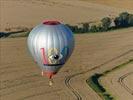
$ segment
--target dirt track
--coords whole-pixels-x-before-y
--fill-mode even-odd
[[[80,93],[77,92],[70,83],[70,81],[73,77],[74,78],[78,76],[81,76],[85,74],[89,73],[94,70],[99,69],[99,68],[109,64],[112,64],[113,62],[118,60],[127,56],[128,58],[129,57],[128,60],[129,60],[130,56],[129,58],[130,55],[133,55],[133,50],[130,50],[120,55],[115,57],[112,59],[110,59],[110,60],[103,63],[99,65],[94,67],[94,68],[83,71],[81,71],[72,75],[68,76],[65,80],[65,82],[66,86],[70,89],[72,93],[76,96],[77,100],[82,100],[83,99],[84,100],[86,98],[82,97],[81,97]],[[127,90],[131,95],[133,93],[131,89],[128,87],[126,87],[128,86],[124,84],[123,79],[129,75],[133,73],[132,72],[127,74],[126,74],[120,77],[119,79],[119,83],[126,89],[127,89]],[[82,80],[82,82],[86,81],[84,80],[86,79]],[[84,76],[83,76],[84,78],[86,77]],[[81,79],[80,77],[79,80]],[[127,60],[126,58],[125,60]],[[87,80],[87,77],[86,78]]]
[[[132,31],[133,33],[133,28],[129,28],[127,29],[119,30],[106,33],[93,34],[75,35],[76,41],[76,45],[75,50],[72,56],[68,62],[66,64],[54,78],[54,84],[51,88],[48,84],[48,79],[45,77],[41,77],[41,74],[39,69],[35,63],[33,62],[28,53],[26,47],[26,39],[24,38],[10,38],[2,39],[0,40],[1,46],[0,44],[1,48],[0,73],[1,84],[0,89],[0,94],[1,100],[39,100],[43,98],[45,100],[77,100],[77,99],[71,90],[65,85],[65,81],[67,78],[69,83],[68,86],[73,88],[75,92],[79,94],[79,100],[101,100],[101,98],[86,84],[86,80],[90,75],[95,73],[96,72],[101,72],[111,68],[119,64],[124,62],[128,59],[132,57],[133,57],[133,53],[129,53],[123,56],[120,56],[133,49],[133,42],[132,38],[133,36]],[[80,74],[75,76],[71,78],[69,77],[72,75],[76,74],[80,73],[82,74]],[[86,73],[83,74],[81,73],[88,70],[91,70]],[[99,66],[99,68],[95,69],[96,66]],[[114,59],[116,60],[111,60]]]
[[[129,88],[132,86],[128,87],[129,86],[124,83],[125,78],[126,78],[131,75],[132,77],[133,72],[128,72],[130,73],[127,73],[123,75],[118,79],[120,80],[118,80],[122,87],[124,87],[132,96],[133,94],[133,90]],[[128,80],[129,82],[128,83],[132,80]]]
[[[125,100],[126,97],[126,100],[132,100],[133,98],[133,84],[132,86],[133,82],[133,68],[132,70],[133,63],[131,63],[122,68],[117,70],[110,73],[106,76],[104,77],[100,80],[102,84],[103,85],[104,85],[107,90],[110,91],[110,92],[116,99],[121,100]]]

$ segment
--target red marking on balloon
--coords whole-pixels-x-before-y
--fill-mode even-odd
[[[48,25],[57,25],[61,23],[57,21],[56,21],[44,21],[43,24]]]
[[[38,61],[34,60],[35,63],[38,63],[36,62]]]
[[[41,48],[41,50],[43,58],[43,64],[48,64],[45,54],[45,49],[43,48]]]

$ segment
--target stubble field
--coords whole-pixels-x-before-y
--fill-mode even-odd
[[[86,81],[89,77],[95,73],[101,73],[127,61],[133,58],[133,28],[128,28],[124,29],[120,29],[115,31],[106,32],[102,33],[82,34],[76,34],[75,39],[76,43],[74,52],[68,61],[64,66],[54,78],[54,84],[51,86],[47,85],[49,80],[45,77],[41,77],[41,71],[37,65],[33,61],[28,52],[27,47],[26,38],[22,37],[16,38],[1,38],[0,41],[0,100],[54,100],[103,100],[87,85]],[[119,0],[63,0],[0,0],[0,32],[6,31],[9,27],[12,31],[23,28],[30,28],[40,23],[44,20],[58,20],[70,24],[75,24],[83,22],[98,21],[102,18],[108,16],[112,17],[117,16],[120,12],[127,11],[133,13],[132,5],[133,5],[132,0],[123,0],[123,3]],[[116,83],[118,82],[114,79],[118,79],[131,71],[132,71],[132,63],[130,66],[126,66],[123,71],[120,70],[113,79],[110,75],[109,77],[109,81],[105,79],[102,82],[108,90],[113,92],[116,87],[118,87],[117,91],[115,91],[116,95],[112,95],[122,100],[121,91],[126,94],[128,100],[133,100],[132,89],[132,75],[127,76],[123,81],[126,86],[128,87],[130,92],[128,92],[126,88],[124,88],[122,84]],[[110,83],[112,80],[113,84]]]
[[[132,58],[133,56],[133,51],[132,53],[133,46],[133,42],[132,38],[133,36],[132,31],[133,33],[133,28],[129,28],[127,29],[119,30],[110,32],[95,34],[93,34],[75,35],[76,42],[76,46],[73,54],[69,60],[65,65],[54,78],[54,82],[53,86],[49,86],[48,84],[48,80],[46,77],[42,77],[41,75],[41,71],[38,67],[32,60],[27,50],[26,43],[26,38],[9,38],[1,39],[0,42],[1,48],[0,73],[1,84],[0,89],[0,96],[1,100],[39,100],[43,98],[43,100],[73,100],[77,99],[82,100],[101,100],[101,99],[86,83],[86,79],[91,75],[97,72],[102,72],[106,70],[110,69]],[[127,83],[128,85],[128,80]]]

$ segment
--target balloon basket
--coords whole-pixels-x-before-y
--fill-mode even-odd
[[[49,86],[52,86],[53,84],[53,80],[51,79],[49,79]]]

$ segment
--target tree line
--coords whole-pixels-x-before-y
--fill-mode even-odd
[[[120,28],[129,27],[133,26],[133,14],[131,14],[127,12],[124,12],[120,13],[117,17],[113,18],[109,17],[105,17],[98,21],[98,23],[96,22],[89,22],[81,23],[79,27],[79,25],[72,25],[66,24],[73,32],[74,33],[86,33],[93,32],[91,33],[98,32],[103,32],[116,29]],[[19,28],[20,31],[12,32],[0,32],[0,38],[3,37],[7,37],[12,34],[20,33],[22,31],[23,33],[24,31],[26,35],[24,36],[28,36],[28,35],[32,28]]]
[[[79,27],[79,25],[73,25],[65,24],[75,33],[80,33],[95,32],[103,32],[116,29],[120,28],[129,27],[133,26],[133,14],[131,14],[127,12],[123,12],[121,13],[116,17],[115,18],[107,17],[102,18],[99,22],[101,23],[97,24],[93,23],[93,24],[89,22],[81,23],[82,27]]]

